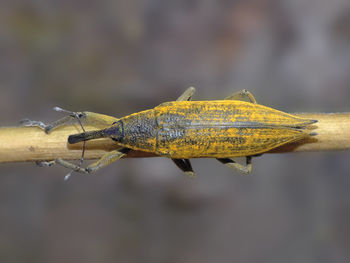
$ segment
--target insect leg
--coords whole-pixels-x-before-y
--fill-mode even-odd
[[[67,180],[70,175],[71,175],[72,171],[74,171],[82,173],[89,173],[87,169],[82,167],[79,165],[71,163],[60,158],[57,158],[54,163],[60,165],[64,167],[72,170],[66,177]]]
[[[252,169],[252,158],[253,157],[250,156],[246,157],[246,165],[244,165],[240,164],[229,158],[217,158],[217,160],[224,164],[228,167],[234,169],[235,169],[244,174],[248,174],[251,173]]]
[[[84,125],[92,126],[97,129],[102,129],[110,126],[114,122],[118,121],[118,118],[92,112],[85,111],[83,112],[75,112],[74,115],[70,114],[62,118],[49,124],[45,124],[44,122],[39,121],[35,121],[27,119],[21,120],[20,122],[23,126],[34,127],[38,127],[42,129],[47,133],[50,133],[54,129],[64,125],[75,124],[78,116],[80,120]],[[53,109],[60,111],[58,107],[56,107]]]
[[[57,159],[56,159],[55,163],[76,172],[88,174],[95,172],[101,168],[102,168],[118,160],[126,155],[131,150],[128,148],[122,148],[120,149],[111,151],[102,156],[99,160],[94,163],[93,163],[86,168],[84,168],[79,165],[74,164],[59,158]],[[66,180],[70,177],[71,173],[72,172],[68,173],[64,180]]]
[[[50,124],[46,124],[40,121],[34,121],[27,119],[21,120],[20,123],[24,126],[34,127],[38,127],[42,129],[47,133],[49,133],[54,129],[63,125],[71,123],[75,120],[78,120],[79,124],[82,126],[80,118],[86,117],[84,112],[73,112],[61,109],[62,108],[56,107],[53,109],[56,111],[68,113],[69,115],[66,116],[58,120],[53,122]]]
[[[195,88],[194,87],[190,87],[175,101],[190,101],[195,92]]]
[[[196,175],[195,174],[193,170],[192,166],[189,159],[172,159],[175,164],[187,175],[192,178]]]
[[[243,98],[247,98],[251,103],[257,104],[257,102],[255,98],[252,93],[245,89],[242,90],[237,92],[225,98],[225,100],[239,100]]]
[[[93,163],[86,168],[86,170],[90,173],[95,172],[101,168],[102,168],[118,160],[127,155],[127,154],[131,149],[125,147],[120,149],[111,151],[102,156],[99,160]]]
[[[51,130],[55,129],[55,128],[71,122],[71,121],[75,120],[75,117],[70,115],[62,118],[49,124],[45,124],[44,122],[39,121],[35,121],[27,119],[21,120],[20,123],[21,124],[24,126],[31,127],[38,127],[42,129],[47,133],[50,133],[51,131]]]

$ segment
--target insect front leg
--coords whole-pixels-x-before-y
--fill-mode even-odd
[[[111,151],[102,156],[99,160],[93,163],[86,168],[89,174],[90,173],[96,172],[98,170],[120,159],[128,154],[128,153],[131,149],[125,147],[120,149]]]
[[[257,102],[255,98],[252,93],[245,89],[242,90],[237,92],[225,98],[225,100],[241,100],[242,98],[246,98],[252,103],[257,104]]]
[[[102,168],[120,159],[126,155],[131,150],[128,148],[122,148],[120,149],[111,151],[102,156],[99,160],[84,168],[79,165],[74,164],[59,158],[57,159],[56,159],[55,163],[76,172],[87,174],[93,173]],[[71,171],[65,178],[66,180],[70,177],[71,173]]]
[[[195,174],[192,168],[192,166],[189,159],[172,159],[172,160],[177,166],[178,167],[187,175],[192,178],[196,175]]]
[[[195,92],[195,88],[194,87],[190,87],[179,97],[178,97],[176,101],[190,101]]]
[[[38,127],[42,129],[47,133],[49,133],[54,129],[61,126],[65,125],[72,122],[74,119],[75,121],[75,117],[68,115],[70,116],[66,116],[56,121],[49,124],[45,124],[44,122],[40,121],[35,121],[27,119],[22,120],[21,119],[20,124],[27,127]]]
[[[44,122],[40,121],[35,121],[27,119],[21,120],[20,122],[23,126],[32,127],[38,127],[42,129],[47,133],[49,133],[53,130],[62,126],[76,123],[77,120],[79,120],[85,125],[89,125],[95,127],[96,129],[100,129],[108,127],[118,120],[118,118],[92,112],[85,111],[83,112],[73,112],[64,110],[58,107],[55,107],[54,110],[68,113],[68,115],[60,119],[49,124],[45,124]]]
[[[224,164],[228,167],[239,171],[240,172],[244,174],[250,174],[252,170],[252,158],[251,156],[247,156],[246,159],[246,165],[244,165],[240,164],[229,158],[217,158],[217,160]]]
[[[80,119],[85,118],[86,114],[85,112],[73,112],[61,109],[62,108],[56,107],[53,109],[56,111],[68,113],[69,115],[66,116],[60,119],[49,124],[45,124],[44,122],[40,121],[35,121],[27,119],[21,120],[20,122],[23,126],[32,127],[38,127],[42,129],[47,133],[49,133],[54,129],[61,126],[68,124],[73,123],[73,121],[78,120],[78,121],[81,125],[82,126]]]

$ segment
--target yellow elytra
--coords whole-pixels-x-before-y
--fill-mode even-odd
[[[248,156],[254,155],[262,153],[286,143],[300,139],[309,136],[309,133],[301,128],[314,122],[313,120],[307,120],[264,106],[247,102],[235,100],[218,100],[220,101],[175,102],[165,103],[153,109],[157,124],[157,135],[154,141],[154,149],[150,151],[173,158],[196,158],[207,157],[224,158]]]

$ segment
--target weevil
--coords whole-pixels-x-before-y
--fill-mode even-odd
[[[78,172],[91,173],[125,156],[131,150],[139,150],[152,153],[169,158],[184,172],[192,177],[194,173],[189,158],[215,158],[222,163],[245,174],[251,173],[252,167],[252,157],[260,155],[272,149],[288,143],[300,140],[316,134],[305,128],[318,120],[305,119],[268,107],[258,104],[252,94],[246,90],[239,91],[223,100],[203,101],[191,101],[195,90],[192,86],[184,92],[176,101],[166,102],[152,109],[139,112],[120,118],[109,127],[104,129],[73,134],[68,137],[68,143],[73,144],[84,141],[101,138],[110,138],[119,144],[123,148],[108,152],[97,161],[85,168],[60,159],[56,159],[57,163]],[[62,124],[71,117],[79,118],[83,113],[70,112],[70,116],[50,126],[42,126],[48,131]],[[241,164],[233,160],[232,157],[246,157],[246,164]]]

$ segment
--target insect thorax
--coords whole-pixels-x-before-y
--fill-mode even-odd
[[[150,152],[154,152],[156,145],[156,139],[155,141],[157,130],[156,121],[154,115],[154,110],[152,109],[130,115],[123,118],[120,120],[123,122],[124,130],[123,137],[120,142],[120,143],[131,148]]]

